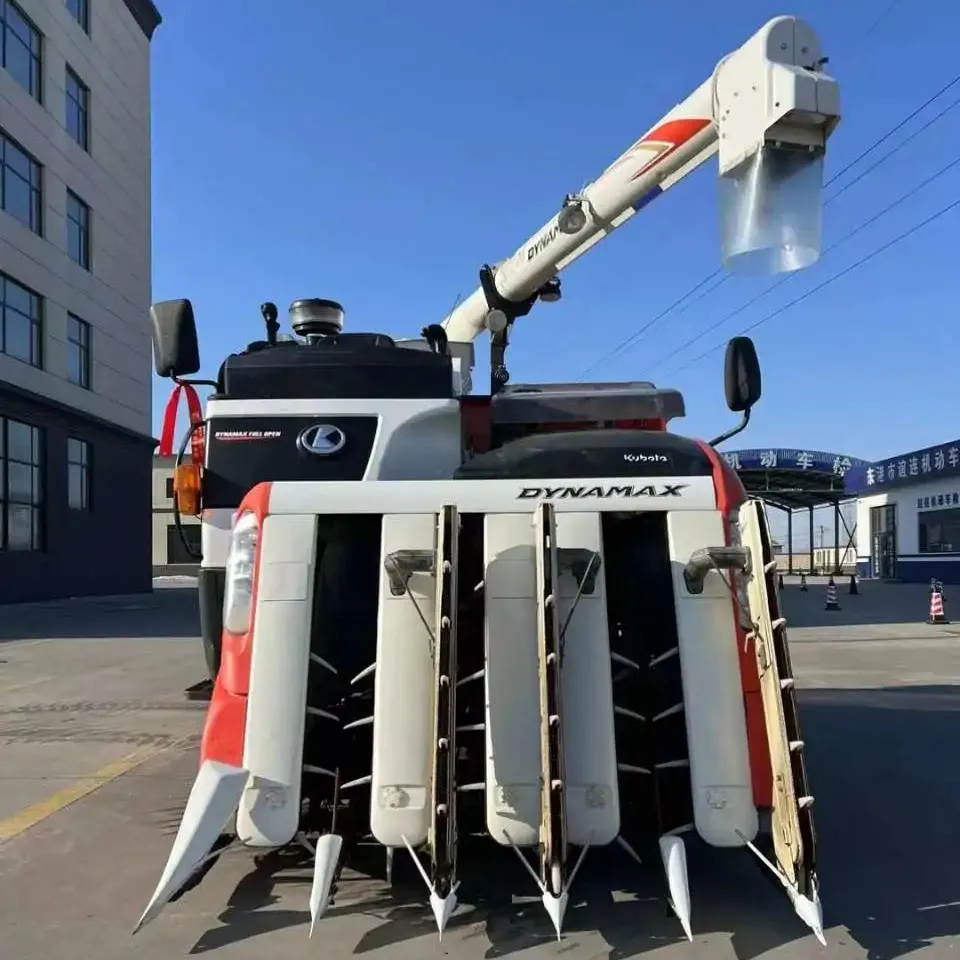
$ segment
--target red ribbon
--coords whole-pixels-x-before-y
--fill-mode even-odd
[[[190,425],[195,428],[191,437],[191,452],[194,465],[202,467],[204,460],[204,431],[202,426],[196,426],[204,421],[198,394],[192,385],[178,383],[173,389],[165,407],[159,449],[159,456],[173,456],[176,424],[181,393],[186,396]]]

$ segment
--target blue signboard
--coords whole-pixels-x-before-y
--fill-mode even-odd
[[[856,470],[864,470],[870,466],[869,462],[844,455],[815,450],[779,448],[741,450],[721,453],[723,457],[736,470],[786,470],[804,472],[810,471],[827,473],[844,478],[845,488],[847,475]]]
[[[879,493],[886,489],[901,488],[935,480],[955,478],[960,480],[960,439],[942,444],[871,463],[845,476],[845,488],[848,492],[866,495]]]

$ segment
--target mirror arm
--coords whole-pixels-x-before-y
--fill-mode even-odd
[[[171,378],[178,385],[201,386],[208,386],[216,390],[218,389],[218,384],[214,381],[203,379],[194,379],[180,378],[175,376]]]
[[[721,434],[709,442],[710,446],[715,447],[719,444],[742,432],[747,426],[750,420],[752,408],[748,407],[744,412],[741,421],[733,428]]]

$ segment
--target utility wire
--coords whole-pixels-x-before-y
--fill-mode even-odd
[[[910,143],[917,137],[943,118],[948,113],[960,105],[960,97],[957,97],[898,144],[855,177],[842,186],[832,196],[825,200],[824,205],[830,203],[881,165]]]
[[[721,266],[703,279],[670,305],[584,370],[577,379],[581,381],[606,363],[637,345],[645,333],[661,320],[715,279],[721,278],[683,309],[685,309],[725,283],[730,277]],[[946,92],[960,83],[960,73],[924,101],[924,102],[868,146],[824,184],[825,189],[838,180],[908,124]],[[891,154],[887,154],[865,172],[843,187],[832,197],[825,201],[824,206],[877,167]],[[901,146],[909,142],[924,130],[926,125],[906,139]],[[956,100],[934,120],[958,104]]]
[[[650,370],[654,369],[690,347],[765,297],[779,287],[798,276],[803,271],[795,271],[782,276],[764,290],[727,314],[684,343],[653,363]],[[900,205],[930,184],[960,164],[960,155],[847,233],[822,252],[821,259],[850,239]]]
[[[884,22],[899,4],[901,0],[893,0],[871,25],[861,36],[861,42],[869,36]]]
[[[833,283],[867,263],[951,211],[960,206],[960,197],[928,217],[807,291],[745,328],[739,335],[744,335],[778,316],[794,306],[804,301]],[[675,373],[694,365],[725,346],[725,343],[716,345],[697,357],[675,369]]]

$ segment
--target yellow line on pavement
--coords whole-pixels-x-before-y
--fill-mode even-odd
[[[47,798],[36,803],[7,818],[0,821],[0,845],[23,833],[49,817],[107,784],[130,772],[145,762],[168,748],[169,745],[149,745],[141,747],[112,763],[106,765],[93,773],[78,780]]]

